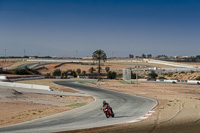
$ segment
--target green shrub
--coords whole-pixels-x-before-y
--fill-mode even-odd
[[[199,75],[196,79],[196,80],[200,80],[200,76]]]
[[[116,79],[117,75],[117,73],[113,71],[111,71],[113,72],[109,71],[107,77],[109,79]]]
[[[167,75],[169,77],[171,77],[173,74],[173,72],[168,72]]]
[[[160,77],[157,79],[163,80],[167,78],[164,77]]]
[[[106,67],[105,69],[107,73],[110,71],[110,67]]]
[[[193,72],[195,71],[191,70],[191,74],[195,73]]]
[[[29,75],[31,73],[26,69],[16,69],[14,73],[17,75]]]
[[[50,73],[46,73],[46,77],[47,75],[48,77],[52,75]]]
[[[131,79],[136,79],[136,73],[132,73],[132,70],[131,72]]]
[[[148,74],[149,79],[156,79],[158,76],[155,71],[150,71],[152,72]]]
[[[72,70],[68,70],[64,72],[63,71],[63,75],[67,77],[69,75],[76,77],[77,77],[77,75],[76,71]]]
[[[53,76],[61,76],[61,72],[62,73],[60,69],[56,69],[55,71],[54,69]]]

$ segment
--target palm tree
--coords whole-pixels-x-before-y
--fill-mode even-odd
[[[89,70],[89,71],[92,75],[94,71],[95,71],[97,70],[93,67],[92,66]]]
[[[78,75],[78,77],[81,73],[81,69],[79,67],[76,71]]]
[[[97,70],[93,67],[92,66],[89,70],[89,71],[93,77],[94,70],[95,71]]]
[[[106,54],[103,50],[99,49],[100,50],[95,50],[97,51],[93,52],[92,58],[93,56],[93,61],[98,61],[98,68],[102,68],[100,67],[101,61],[102,59],[104,62],[108,59],[107,58]],[[101,71],[101,69],[98,69],[98,81],[100,80],[100,76],[99,78]]]
[[[105,69],[107,73],[110,71],[110,67],[107,66]]]

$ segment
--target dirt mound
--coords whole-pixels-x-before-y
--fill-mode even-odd
[[[17,91],[14,89],[12,89],[4,87],[0,87],[0,98],[16,98],[21,96],[22,94],[22,93]]]

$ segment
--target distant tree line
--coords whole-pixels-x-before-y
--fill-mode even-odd
[[[158,59],[165,60],[166,61],[181,62],[200,62],[200,55],[187,57],[183,57],[181,58],[182,57],[175,58],[171,58],[165,55],[159,55],[155,57]]]
[[[142,54],[141,57],[144,58],[152,58],[152,54],[149,54],[145,55],[147,54]],[[135,58],[133,57],[137,58],[140,56],[134,56],[133,54],[129,54],[129,58]]]

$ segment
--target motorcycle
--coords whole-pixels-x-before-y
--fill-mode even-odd
[[[109,116],[114,117],[114,111],[113,113],[112,108],[106,105],[105,106],[103,109],[104,112],[107,118],[111,117]]]

